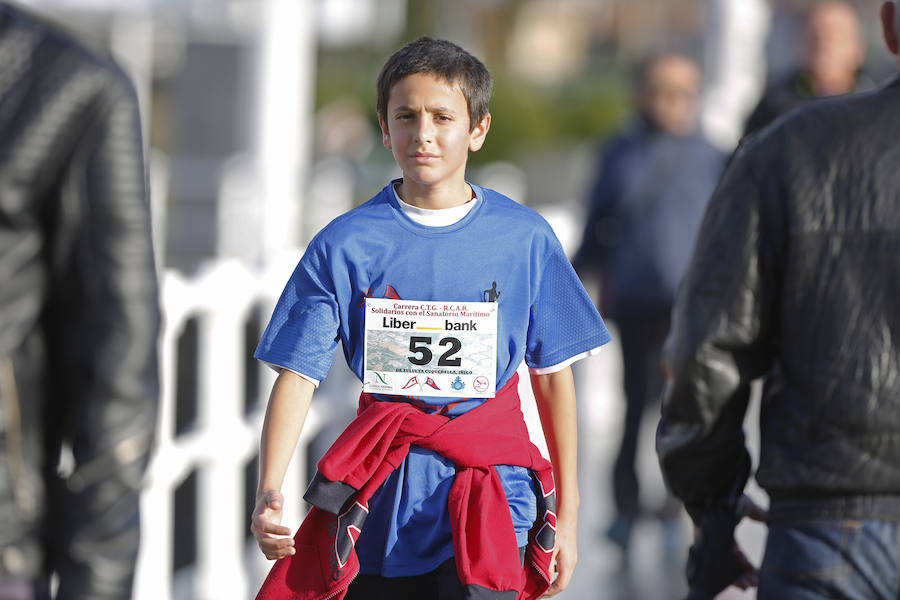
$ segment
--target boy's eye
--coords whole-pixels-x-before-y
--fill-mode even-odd
[[[453,118],[448,115],[437,115],[437,120],[442,121],[451,121],[452,119]]]

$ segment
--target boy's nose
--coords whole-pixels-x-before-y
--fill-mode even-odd
[[[433,138],[434,132],[434,125],[427,116],[419,120],[418,126],[416,129],[416,141],[419,142],[429,141]]]

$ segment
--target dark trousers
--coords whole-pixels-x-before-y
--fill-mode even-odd
[[[421,575],[405,577],[384,577],[376,575],[358,575],[350,586],[345,600],[376,600],[382,598],[396,600],[461,600],[465,599],[464,590],[457,574],[455,560],[451,558],[443,563],[435,570]]]
[[[621,441],[613,472],[613,485],[615,505],[619,515],[631,518],[637,517],[641,512],[639,497],[640,490],[635,465],[640,427],[645,410],[658,407],[664,381],[662,366],[662,350],[670,325],[670,311],[666,309],[639,315],[616,319],[622,352],[626,408]],[[663,508],[661,517],[672,518],[678,515],[679,505],[674,499],[669,499]]]
[[[462,584],[457,573],[455,558],[450,558],[433,571],[421,575],[404,577],[385,577],[377,575],[359,575],[350,585],[345,600],[477,600],[483,598],[516,600],[516,592],[491,592],[481,588],[467,590]],[[519,549],[521,563],[524,565],[525,547]]]

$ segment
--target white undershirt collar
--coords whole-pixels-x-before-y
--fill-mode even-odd
[[[474,198],[462,205],[441,209],[427,209],[418,207],[405,202],[398,195],[395,186],[391,186],[392,191],[400,207],[409,218],[418,224],[431,227],[443,227],[455,224],[464,218],[477,203],[477,199]]]

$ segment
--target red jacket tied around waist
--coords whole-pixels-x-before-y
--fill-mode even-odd
[[[455,418],[425,413],[405,402],[376,402],[369,394],[361,394],[358,415],[318,463],[318,471],[304,496],[313,506],[294,537],[296,554],[277,560],[258,594],[256,600],[341,600],[360,569],[354,548],[368,513],[368,500],[407,455],[411,444],[434,451],[454,462],[457,470],[449,496],[449,508],[458,575],[476,598],[530,600],[540,597],[550,586],[549,568],[556,535],[555,493],[551,465],[529,439],[517,392],[517,374],[491,400]],[[539,498],[538,517],[529,534],[524,568],[521,563],[508,503],[500,478],[493,466],[499,464],[529,467],[541,485],[544,498]]]

